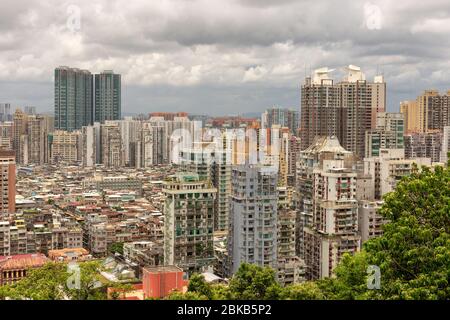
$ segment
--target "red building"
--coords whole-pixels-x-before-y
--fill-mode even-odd
[[[50,261],[45,255],[40,253],[38,254],[28,254],[9,256],[0,256],[0,286],[4,285],[11,284],[18,281],[27,276],[27,274],[30,269],[37,268],[41,267]]]
[[[181,268],[174,266],[158,266],[154,267],[147,267],[143,268],[143,289],[145,298],[161,298],[165,297],[174,290],[182,292],[186,292],[187,290],[188,281],[185,277],[185,274]]]

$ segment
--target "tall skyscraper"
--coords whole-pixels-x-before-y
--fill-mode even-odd
[[[29,153],[28,158],[28,162],[30,163],[42,165],[48,162],[50,157],[49,147],[48,140],[48,135],[52,130],[51,117],[47,116],[35,115],[29,115],[28,118],[28,151]]]
[[[440,95],[438,91],[434,90],[425,90],[425,92],[417,98],[418,113],[419,121],[419,132],[423,133],[438,130],[442,131],[444,127],[450,125],[450,91],[443,95]]]
[[[11,106],[9,103],[0,103],[0,122],[8,121],[12,121]]]
[[[277,268],[277,209],[278,193],[277,189],[278,179],[278,170],[271,166],[255,165],[239,165],[232,168],[232,189],[230,219],[230,225],[228,241],[232,274],[237,271],[241,263],[248,263]]]
[[[200,177],[196,174],[192,173],[181,173],[169,177],[164,183],[162,192],[165,196],[164,211],[164,263],[167,265],[176,265],[182,268],[184,271],[189,273],[203,271],[202,269],[212,265],[214,259],[213,240],[214,199],[217,191],[208,180]]]
[[[402,101],[400,104],[400,111],[404,116],[405,126],[405,130],[404,130],[406,134],[421,132],[420,119],[417,101]]]
[[[0,220],[2,216],[4,217],[15,212],[16,170],[15,155],[14,151],[10,150],[0,150],[0,169],[1,173],[0,178],[0,185],[1,189],[0,198]]]
[[[229,163],[230,151],[226,150],[226,146],[220,146],[212,142],[195,143],[193,148],[184,148],[180,151],[181,165],[185,170],[197,173],[200,176],[212,182],[213,186],[217,189],[217,193],[215,201],[214,231],[228,231],[229,223],[230,200],[231,190],[231,164]],[[225,134],[222,139],[218,139],[217,143],[226,144]]]
[[[36,107],[32,106],[25,106],[24,108],[24,112],[29,115],[35,115],[37,114],[36,109]]]
[[[107,70],[103,72],[95,75],[95,121],[98,122],[103,123],[108,120],[121,120],[121,74],[115,74],[112,70]]]
[[[297,110],[282,108],[274,107],[269,109],[263,114],[262,119],[262,127],[270,128],[274,125],[279,125],[282,127],[288,127],[292,135],[297,135],[297,131],[299,127],[299,113]]]
[[[328,76],[333,70],[326,68],[315,70],[314,75],[307,78],[301,92],[301,146],[303,151],[312,144],[317,136],[336,136],[344,148],[362,158],[365,150],[365,131],[375,128],[377,113],[385,111],[386,101],[386,84],[381,76],[376,76],[373,82],[366,81],[365,76],[359,67],[350,65],[346,68],[347,74],[343,81],[336,83]]]
[[[73,131],[93,123],[93,79],[92,74],[88,71],[63,66],[55,69],[55,128],[60,130]]]
[[[360,244],[360,237],[358,233],[358,203],[356,197],[356,188],[357,174],[353,167],[355,160],[354,155],[342,147],[336,137],[318,137],[310,147],[300,153],[297,177],[299,200],[298,238],[300,258],[304,259],[306,264],[306,279],[312,280],[331,276],[340,259],[344,253],[353,253],[359,250]]]
[[[447,163],[449,159],[448,155],[450,151],[450,126],[446,126],[443,130],[442,144],[441,149],[440,162],[445,163]]]
[[[28,138],[27,134],[28,120],[28,115],[24,113],[21,109],[16,109],[16,110],[13,116],[14,129],[13,148],[16,154],[16,159],[17,163],[22,164],[28,164]]]

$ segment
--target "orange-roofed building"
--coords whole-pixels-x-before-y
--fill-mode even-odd
[[[89,253],[89,251],[83,248],[64,248],[66,249],[55,250],[51,250],[48,252],[48,256],[51,260],[60,262],[81,261],[87,261],[92,259],[92,257]]]
[[[28,254],[9,256],[0,256],[0,286],[14,283],[18,281],[27,276],[28,270],[41,267],[50,261],[45,255],[40,253],[38,254]]]

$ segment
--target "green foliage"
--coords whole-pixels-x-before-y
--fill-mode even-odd
[[[101,264],[96,261],[79,263],[79,288],[73,288],[70,284],[78,282],[73,281],[74,274],[68,271],[67,264],[50,262],[40,268],[34,269],[29,271],[26,277],[14,284],[0,287],[0,299],[9,298],[19,300],[23,299],[42,300],[63,300],[67,299],[74,300],[101,300],[106,299],[105,286],[101,284],[100,279]]]
[[[112,300],[117,300],[122,296],[128,292],[132,291],[134,288],[132,284],[126,283],[119,283],[108,286],[108,287],[115,289],[111,292],[111,296],[110,296]]]
[[[123,255],[123,249],[124,243],[120,242],[112,243],[109,249],[109,252],[113,254],[115,253],[119,253],[119,254]]]
[[[391,221],[384,226],[384,235],[371,240],[365,243],[363,251],[355,255],[343,257],[339,266],[335,271],[337,278],[327,282],[324,289],[331,298],[345,299],[450,299],[450,293],[449,285],[450,271],[450,168],[436,167],[434,171],[424,168],[401,181],[393,192],[385,196],[385,201],[380,213]],[[366,270],[369,265],[375,265],[380,267],[381,275],[381,290],[368,290],[366,286],[367,278]]]
[[[206,297],[209,299],[212,298],[212,290],[210,285],[205,281],[204,276],[203,276],[199,274],[193,274],[190,278],[189,280],[188,291],[197,293]]]
[[[322,290],[316,282],[304,282],[306,283],[295,284],[287,286],[283,289],[280,295],[280,299],[285,300],[323,300],[326,298]]]
[[[65,294],[62,288],[67,278],[66,274],[66,266],[61,263],[48,263],[42,267],[29,271],[27,277],[12,285],[7,285],[2,287],[2,293],[0,293],[0,298],[22,299],[45,300],[60,300],[65,298]]]
[[[261,268],[254,264],[242,263],[238,270],[231,280],[229,285],[231,294],[235,299],[244,300],[254,300],[277,299],[280,293],[281,289],[280,285],[277,283],[276,278],[275,271],[269,267]]]

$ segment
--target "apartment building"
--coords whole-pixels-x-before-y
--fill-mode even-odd
[[[16,169],[15,152],[10,150],[0,150],[0,213],[0,219],[9,215],[15,212],[15,206],[16,184]]]
[[[256,165],[239,165],[232,168],[232,189],[230,219],[230,226],[228,240],[229,251],[231,266],[230,270],[233,274],[237,271],[241,263],[249,263],[256,264],[263,267],[267,266],[277,269],[277,211],[278,193],[277,189],[278,179],[278,170],[272,166]]]
[[[444,136],[442,131],[438,131],[432,132],[431,131],[424,133],[415,133],[408,135],[404,136],[405,142],[405,159],[418,158],[430,158],[432,162],[438,162],[441,160],[441,156],[443,145],[443,140]]]
[[[376,114],[385,111],[386,103],[386,84],[382,76],[376,76],[373,82],[368,82],[360,68],[351,65],[346,68],[347,74],[343,81],[336,83],[330,76],[331,70],[324,68],[315,70],[313,76],[306,79],[301,91],[301,150],[307,149],[315,141],[316,136],[336,136],[345,149],[355,153],[358,157],[363,158],[365,154],[365,134],[367,130],[374,129],[376,125]]]
[[[81,156],[82,136],[80,131],[71,131],[73,132],[57,130],[50,135],[51,151],[51,161],[53,164],[68,163],[72,164],[81,161]]]
[[[297,214],[295,210],[284,208],[279,208],[277,214],[277,276],[278,282],[284,286],[287,285],[304,281],[305,277],[305,263],[296,254],[296,224]]]
[[[344,253],[354,253],[360,249],[360,237],[358,233],[358,203],[356,197],[356,189],[357,173],[353,168],[355,161],[353,153],[344,149],[339,143],[337,137],[318,137],[314,144],[300,153],[297,179],[299,199],[299,226],[298,237],[300,258],[304,259],[306,266],[306,279],[311,280],[332,276],[334,270]]]
[[[404,115],[400,113],[390,113],[382,112],[377,114],[376,123],[376,129],[373,129],[366,131],[365,148],[365,157],[379,156],[380,149],[400,149],[404,148]]]
[[[413,172],[419,170],[421,165],[430,166],[431,164],[431,158],[423,158],[405,159],[405,154],[404,149],[381,149],[379,157],[364,158],[364,173],[372,177],[374,184],[374,190],[375,200],[381,200],[383,195],[394,190],[395,187],[402,177],[409,175]]]
[[[214,202],[217,192],[210,181],[201,177],[194,173],[179,173],[168,177],[164,182],[162,191],[165,196],[164,211],[164,263],[170,265],[177,265],[185,271],[190,273],[200,271],[204,268],[211,266],[214,259],[213,244],[214,214]]]
[[[366,241],[376,237],[382,236],[383,233],[382,226],[389,221],[381,215],[379,211],[383,204],[383,201],[370,201],[364,200],[359,203],[358,216],[358,229],[360,233],[361,237],[361,245],[363,245]]]
[[[106,121],[106,123],[101,125],[101,163],[106,167],[123,167],[125,163],[124,152],[120,128],[118,124],[113,122]]]

